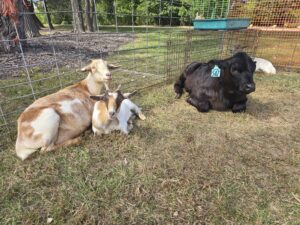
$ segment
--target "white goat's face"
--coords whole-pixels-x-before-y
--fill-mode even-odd
[[[86,71],[90,72],[96,82],[109,82],[112,78],[112,76],[110,70],[118,68],[119,67],[112,64],[109,64],[105,61],[101,59],[95,59],[97,60],[92,60],[92,62],[88,65],[82,68],[81,71],[85,72]]]

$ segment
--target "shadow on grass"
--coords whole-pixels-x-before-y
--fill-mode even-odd
[[[267,102],[263,102],[257,98],[255,97],[249,96],[247,106],[246,113],[254,117],[259,120],[266,120],[271,117],[274,116],[278,115],[278,108],[279,106],[273,101]]]

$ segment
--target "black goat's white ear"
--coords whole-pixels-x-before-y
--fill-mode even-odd
[[[115,69],[119,68],[120,67],[122,66],[112,64],[108,64],[108,68],[112,70]]]
[[[122,95],[126,98],[129,98],[133,96],[138,92],[136,90],[130,93],[125,93]]]
[[[104,101],[105,100],[105,96],[103,95],[100,95],[96,96],[90,96],[90,98],[96,101]]]

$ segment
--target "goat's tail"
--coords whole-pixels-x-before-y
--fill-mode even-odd
[[[187,76],[192,73],[203,64],[198,62],[194,62],[190,64],[189,64],[182,73],[179,77],[175,84],[174,83],[174,88],[176,95],[177,93],[176,97],[177,99],[181,97],[183,93],[184,89],[183,91],[185,85],[185,81]]]
[[[174,85],[174,89],[176,94],[176,97],[174,97],[178,99],[182,96],[183,92],[184,84],[186,79],[185,72],[185,70],[179,77],[179,78]]]
[[[16,153],[18,157],[22,160],[23,160],[27,159],[30,155],[37,151],[37,149],[21,148],[23,149],[16,149]]]

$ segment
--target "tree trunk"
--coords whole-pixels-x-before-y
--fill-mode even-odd
[[[4,52],[11,52],[16,50],[20,41],[22,45],[25,45],[26,43],[25,21],[22,12],[24,12],[24,8],[23,1],[21,0],[16,0],[12,3],[11,7],[13,7],[15,11],[14,14],[4,16],[2,12],[6,10],[1,8],[0,9],[0,44]]]
[[[79,11],[78,9],[79,26],[81,31],[85,31],[84,26],[84,22],[83,15],[82,11],[83,13],[82,6],[82,1],[80,0],[78,0],[78,7]]]
[[[48,26],[49,29],[52,30],[54,29],[51,19],[48,9],[46,0],[43,0],[44,7],[46,14]]]
[[[39,29],[40,31],[40,25],[37,21],[36,19],[37,19],[34,14],[34,9],[33,4],[29,4],[29,5],[23,7],[23,12],[27,13],[25,15],[24,13],[25,27],[26,36],[29,37],[35,37],[40,36]]]
[[[23,14],[25,11],[25,7],[22,0],[16,0],[16,5],[18,13],[18,20],[16,24],[15,22],[19,36],[21,43],[26,44],[26,39],[25,22],[25,15]]]
[[[73,28],[75,32],[83,32],[84,30],[84,24],[83,20],[82,11],[81,0],[71,0],[71,4],[73,13]]]
[[[0,15],[0,50],[6,52],[6,53],[11,52],[15,49],[17,43],[13,40],[16,40],[17,34],[15,31],[15,29],[9,18],[10,17],[5,17]]]
[[[34,8],[32,4],[30,4],[25,0],[13,0],[15,1],[10,3],[15,12],[13,14],[3,15],[3,13],[6,10],[0,8],[0,44],[2,48],[6,52],[11,52],[17,49],[19,41],[23,47],[26,45],[26,37],[33,37],[40,36],[39,29],[40,31],[41,24],[37,17],[34,14]]]
[[[35,22],[39,28],[45,28],[45,27],[35,14],[34,13],[33,18],[35,21]]]
[[[91,0],[91,9],[93,13],[92,16],[92,21],[94,29],[94,31],[97,31],[98,30],[97,25],[97,18],[95,1],[93,0]]]
[[[94,31],[93,24],[93,14],[91,6],[92,2],[89,2],[92,0],[85,0],[85,16],[87,28],[87,31],[92,32]]]

